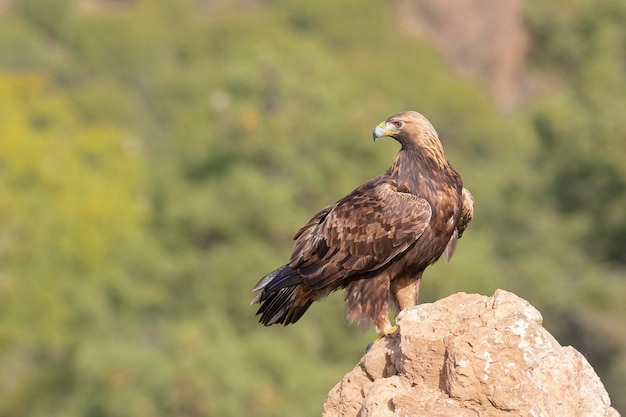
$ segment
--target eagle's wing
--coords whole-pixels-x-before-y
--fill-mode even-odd
[[[459,220],[451,237],[444,251],[444,257],[447,263],[451,259],[456,249],[457,241],[461,238],[464,231],[466,229],[473,217],[474,209],[474,200],[472,195],[467,189],[463,188],[462,193],[462,205]]]
[[[297,269],[307,286],[316,289],[327,289],[332,290],[347,284],[351,277],[379,269],[395,257],[403,252],[418,240],[429,223],[431,216],[431,206],[427,201],[414,195],[395,191],[390,185],[381,181],[377,181],[358,188],[339,202],[322,210],[296,234],[294,249],[288,266]]]

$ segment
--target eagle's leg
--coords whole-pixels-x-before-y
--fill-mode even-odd
[[[419,273],[417,277],[401,277],[394,279],[391,283],[392,293],[394,296],[400,311],[413,306],[417,305],[417,303],[419,292],[419,288],[421,280],[421,273]]]
[[[384,308],[380,311],[378,316],[375,320],[375,326],[378,336],[375,340],[379,340],[388,334],[393,332],[396,328],[392,328],[388,315],[388,310],[386,302]]]
[[[382,339],[387,335],[392,333],[397,330],[396,326],[391,326],[388,315],[388,310],[386,302],[383,309],[378,316],[374,321],[375,327],[377,332],[377,336],[374,341],[370,342],[366,348],[367,353],[373,345],[373,344]]]

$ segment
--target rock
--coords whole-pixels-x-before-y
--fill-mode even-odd
[[[593,369],[581,354],[571,347],[562,347],[541,325],[542,315],[526,301],[509,292],[499,290],[491,297],[461,293],[455,294],[431,304],[423,304],[401,311],[396,320],[399,331],[375,343],[354,368],[331,391],[324,406],[323,416],[385,417],[390,416],[444,416],[477,417],[518,416],[619,417],[618,412],[610,406],[610,399],[603,385]]]

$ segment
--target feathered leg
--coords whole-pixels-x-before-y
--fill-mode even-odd
[[[394,279],[391,283],[392,294],[394,296],[400,311],[413,306],[417,305],[417,304],[422,273],[420,272],[417,276],[409,277],[402,277]]]
[[[380,338],[389,333],[391,326],[388,315],[388,302],[390,287],[390,280],[388,274],[382,274],[373,278],[357,280],[350,283],[347,287],[346,295],[347,313],[347,317],[350,322],[359,322],[362,324],[373,323]]]
[[[384,307],[379,313],[378,317],[374,320],[375,327],[379,338],[383,337],[387,334],[391,333],[396,329],[392,327],[390,321],[389,322],[387,303]]]

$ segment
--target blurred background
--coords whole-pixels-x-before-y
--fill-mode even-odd
[[[626,101],[626,3],[621,0],[471,0],[304,1],[285,0],[0,0],[0,416],[319,416],[327,393],[356,363],[375,334],[346,324],[342,293],[315,304],[295,326],[263,328],[255,319],[251,288],[264,274],[288,261],[294,233],[317,211],[389,167],[399,147],[393,140],[371,141],[372,127],[393,113],[410,108],[424,113],[438,129],[448,157],[476,198],[476,215],[450,264],[439,263],[426,272],[419,299],[427,303],[459,291],[492,294],[498,287],[517,293],[543,312],[545,326],[563,344],[571,344],[584,354],[603,380],[617,409],[626,414]]]

